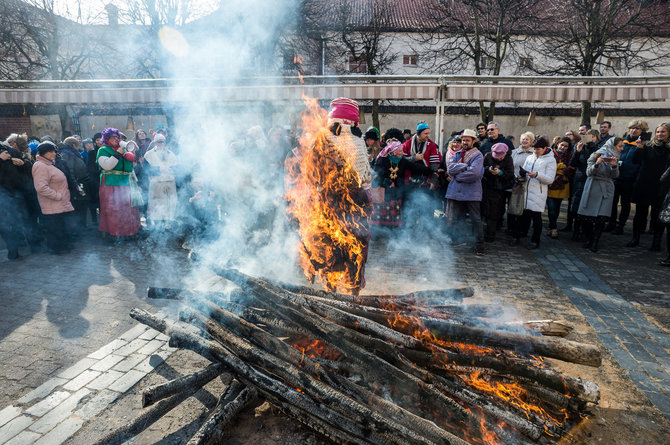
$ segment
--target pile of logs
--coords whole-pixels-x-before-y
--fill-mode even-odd
[[[395,296],[372,295],[355,297],[254,278],[233,269],[220,269],[215,272],[236,285],[235,290],[225,293],[149,288],[149,297],[178,299],[184,304],[177,321],[134,308],[130,314],[133,318],[169,336],[171,346],[193,350],[213,363],[197,373],[143,391],[143,405],[157,404],[152,417],[178,403],[217,376],[224,375],[229,384],[217,407],[190,443],[205,443],[256,394],[290,416],[337,443],[408,444],[555,443],[584,418],[590,405],[599,402],[598,385],[551,370],[543,356],[589,366],[600,366],[600,352],[593,346],[553,337],[517,332],[481,328],[473,322],[497,317],[498,309],[484,305],[464,305],[460,300],[473,294],[470,288],[461,288],[419,292]],[[114,443],[138,432],[134,422],[104,439],[106,443]]]

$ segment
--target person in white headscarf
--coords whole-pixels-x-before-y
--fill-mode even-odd
[[[148,212],[147,215],[149,220],[154,224],[164,224],[175,220],[177,204],[177,196],[175,178],[173,169],[177,164],[177,158],[169,149],[166,144],[166,137],[160,133],[156,133],[153,140],[154,148],[146,152],[144,158],[151,168],[149,190]]]

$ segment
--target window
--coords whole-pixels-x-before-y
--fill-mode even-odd
[[[486,56],[482,56],[480,60],[480,68],[483,69],[493,69],[495,65],[495,59],[491,57]]]
[[[533,67],[533,62],[532,58],[528,57],[520,57],[519,62],[519,68],[524,69],[532,69]]]
[[[409,65],[416,66],[417,64],[417,55],[404,55],[403,58],[403,65]]]
[[[619,70],[623,68],[624,66],[624,62],[623,58],[609,58],[607,63],[608,67],[614,70]]]
[[[365,61],[363,60],[356,60],[356,58],[355,57],[350,55],[349,58],[349,72],[351,73],[355,73],[366,74],[367,72],[367,65]]]

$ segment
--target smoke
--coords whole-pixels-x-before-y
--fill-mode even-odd
[[[230,2],[213,14],[176,30],[165,26],[159,33],[164,59],[161,64],[165,77],[172,79],[168,107],[174,118],[169,129],[170,146],[177,154],[179,165],[175,167],[181,203],[179,219],[191,221],[192,229],[185,242],[196,254],[202,269],[195,269],[187,281],[191,284],[205,280],[207,265],[230,265],[252,274],[275,278],[297,276],[295,256],[296,236],[289,226],[285,212],[283,171],[282,162],[288,147],[272,138],[270,129],[290,124],[289,117],[299,112],[300,104],[284,104],[236,100],[236,85],[254,85],[253,76],[278,76],[279,58],[276,51],[279,37],[285,30],[297,6],[293,1],[252,0],[245,2]],[[151,239],[169,239],[171,227],[152,227]]]

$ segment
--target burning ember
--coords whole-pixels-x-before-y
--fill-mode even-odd
[[[368,229],[368,212],[361,187],[361,177],[354,167],[356,160],[352,148],[354,136],[345,128],[340,128],[341,133],[334,134],[328,126],[328,114],[318,104],[316,99],[304,98],[307,108],[302,117],[302,135],[294,157],[287,162],[288,173],[286,197],[289,203],[288,212],[295,219],[300,237],[300,265],[311,282],[317,277],[328,290],[339,288],[356,294],[363,285],[363,270],[367,255]]]

